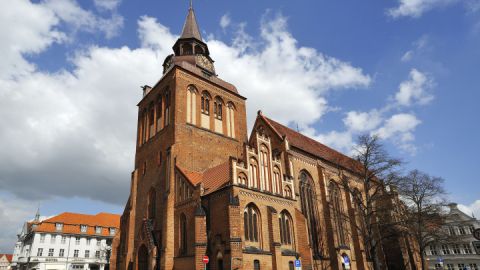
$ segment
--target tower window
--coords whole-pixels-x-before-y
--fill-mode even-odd
[[[163,97],[159,96],[156,103],[156,118],[157,132],[160,131],[162,127],[161,126],[162,108],[162,98]]]
[[[165,96],[165,107],[164,112],[165,110],[164,117],[164,126],[168,126],[170,119],[170,93],[167,88]]]
[[[227,135],[230,137],[235,138],[235,119],[234,112],[235,114],[235,109],[234,105],[230,102],[228,104],[227,102],[226,117],[227,131]]]
[[[310,244],[311,244],[313,251],[315,255],[320,255],[320,251],[318,235],[319,230],[318,225],[319,225],[317,207],[316,202],[316,194],[314,188],[313,181],[310,175],[303,170],[300,175],[300,190],[301,206],[302,212],[306,218],[308,227]]]
[[[203,114],[209,115],[210,111],[210,98],[208,94],[209,93],[204,92],[201,99],[201,110]]]
[[[216,119],[222,120],[222,105],[220,101],[215,101],[214,104],[214,115]]]
[[[260,219],[258,210],[252,203],[245,208],[244,213],[244,232],[245,240],[249,242],[259,242],[260,223]]]

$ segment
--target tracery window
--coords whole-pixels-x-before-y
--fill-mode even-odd
[[[260,240],[259,234],[260,230],[260,218],[258,208],[256,208],[254,204],[249,204],[244,210],[244,231],[245,241],[250,242],[259,242]]]
[[[253,158],[250,159],[249,172],[250,177],[249,179],[250,181],[249,186],[255,188],[260,188],[260,185],[258,167],[256,160]]]
[[[156,118],[157,132],[161,130],[162,128],[162,124],[161,120],[162,116],[162,106],[163,108],[162,102],[162,98],[163,97],[159,96],[156,103]]]
[[[345,246],[347,242],[346,239],[344,219],[344,215],[340,191],[337,185],[332,181],[329,186],[330,201],[331,205],[333,220],[337,235],[338,246]]]
[[[222,108],[222,101],[218,99],[214,102],[214,117],[219,120],[222,120],[223,113]]]
[[[263,182],[263,186],[264,190],[272,192],[272,184],[270,178],[269,154],[268,149],[265,145],[262,145],[260,149],[260,156],[261,174],[261,178]]]
[[[319,226],[317,206],[316,195],[314,188],[313,181],[312,177],[306,172],[302,171],[300,174],[300,193],[302,212],[307,220],[309,235],[309,239],[315,256],[316,255],[321,255],[320,250],[318,237],[320,232],[319,231]]]
[[[287,185],[286,187],[285,185],[284,192],[284,196],[288,198],[292,198],[292,192],[291,188]]]
[[[197,90],[194,86],[190,85],[187,90],[187,123],[196,124],[196,95],[198,91]]]
[[[294,241],[293,240],[293,224],[292,219],[289,213],[285,210],[281,212],[279,219],[280,231],[280,235],[281,243],[284,245],[292,245]]]
[[[211,99],[209,94],[206,91],[202,93],[201,104],[201,112],[204,114],[209,115],[210,113],[210,99]]]
[[[276,165],[273,170],[272,188],[272,192],[275,193],[281,193],[281,176],[279,168]]]
[[[170,122],[170,102],[171,102],[170,98],[170,93],[168,89],[166,90],[165,99],[165,105],[164,122],[164,126],[168,126],[168,125]]]

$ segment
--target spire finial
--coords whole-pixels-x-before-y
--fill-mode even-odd
[[[193,9],[193,0],[190,0],[190,2],[189,9]]]
[[[39,222],[40,216],[39,207],[38,205],[37,209],[34,221]]]

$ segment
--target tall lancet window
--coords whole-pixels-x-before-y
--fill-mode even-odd
[[[234,117],[235,112],[235,108],[233,104],[234,103],[229,102],[228,104],[227,102],[226,116],[227,134],[227,136],[234,138],[235,138],[235,115]]]
[[[280,234],[281,244],[286,245],[292,245],[294,241],[293,240],[293,224],[292,219],[289,213],[285,210],[281,212],[279,219],[280,230]]]
[[[340,190],[336,184],[331,180],[329,187],[329,191],[330,201],[332,213],[333,222],[337,237],[337,242],[338,246],[346,246],[347,242],[346,241],[345,227],[344,220],[344,214],[343,210]]]
[[[281,193],[281,177],[280,170],[276,165],[273,170],[272,187],[272,192],[275,193]]]
[[[180,254],[186,254],[187,252],[187,240],[188,242],[187,235],[187,225],[186,216],[182,213],[180,216],[180,223],[179,221],[180,229]]]
[[[258,208],[253,204],[249,204],[244,210],[244,233],[245,241],[250,245],[257,245],[260,241],[260,223],[261,225],[260,218]]]
[[[161,130],[162,128],[162,111],[163,107],[161,94],[157,99],[156,106],[156,120],[157,132]]]
[[[311,244],[314,254],[315,255],[321,255],[320,251],[319,242],[319,224],[317,206],[316,194],[312,177],[306,172],[302,171],[300,175],[300,192],[301,204],[302,212],[306,218],[308,227],[310,244]]]
[[[149,106],[148,120],[149,124],[148,123],[149,131],[149,138],[152,138],[155,134],[155,111],[153,101]]]
[[[170,122],[170,108],[171,100],[170,92],[167,87],[167,89],[165,93],[165,105],[164,122],[164,126],[168,126]]]
[[[259,189],[260,187],[260,179],[258,169],[258,164],[256,160],[257,159],[252,158],[250,159],[249,172],[249,186],[255,188]]]
[[[204,91],[202,92],[201,101],[201,127],[208,129],[210,129],[210,102],[211,98],[210,94],[206,91]]]
[[[198,90],[193,86],[192,85],[188,87],[187,92],[187,123],[196,124],[196,97]]]
[[[260,155],[261,175],[264,190],[271,192],[272,190],[272,185],[270,175],[270,169],[269,162],[270,164],[269,156],[269,152],[268,148],[264,145],[263,144],[260,148]]]

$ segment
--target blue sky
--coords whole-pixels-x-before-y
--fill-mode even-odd
[[[480,134],[479,119],[480,49],[480,0],[319,1],[194,1],[194,7],[203,36],[209,45],[219,76],[235,84],[246,97],[250,124],[259,108],[268,115],[348,154],[357,134],[366,132],[380,135],[391,154],[406,161],[406,169],[417,168],[433,175],[443,177],[451,200],[463,204],[466,210],[480,214],[479,182],[474,173],[479,164]],[[16,231],[25,219],[32,218],[39,204],[42,215],[49,216],[65,211],[92,213],[103,211],[121,213],[128,194],[130,172],[133,168],[136,105],[141,96],[139,85],[155,83],[161,76],[161,65],[182,28],[189,1],[52,0],[7,2],[0,0],[7,8],[0,10],[0,58],[5,59],[0,65],[0,125],[0,173],[0,226],[7,228],[0,235],[0,250],[7,251],[12,247]]]

